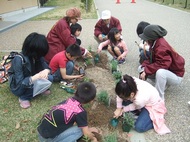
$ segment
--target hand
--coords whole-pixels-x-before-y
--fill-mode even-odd
[[[40,79],[41,78],[43,78],[48,79],[48,75],[50,71],[48,70],[50,69],[45,69],[39,72]]]
[[[103,39],[102,34],[99,34],[98,37],[98,38],[102,43]]]
[[[86,57],[92,58],[92,54],[88,51],[86,54]]]
[[[99,54],[102,50],[98,48],[97,53]]]
[[[114,118],[117,118],[123,114],[123,109],[121,108],[117,108],[114,112]]]
[[[139,78],[143,80],[146,80],[146,73],[144,71],[140,74]]]

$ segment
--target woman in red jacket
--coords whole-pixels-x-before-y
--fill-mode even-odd
[[[164,99],[164,92],[166,88],[166,84],[168,86],[172,85],[176,85],[180,84],[184,75],[185,70],[184,65],[185,65],[185,61],[183,57],[178,54],[169,44],[163,37],[167,34],[167,31],[162,27],[158,25],[149,25],[144,29],[143,34],[140,34],[139,37],[150,45],[150,56],[149,60],[145,60],[139,68],[140,78],[144,80],[149,76],[151,75],[155,75],[155,86],[157,89],[162,99]]]
[[[71,34],[70,24],[74,24],[78,22],[81,18],[81,13],[79,9],[77,8],[71,8],[66,11],[66,16],[59,20],[52,28],[49,32],[47,36],[47,38],[49,46],[49,50],[45,57],[45,60],[49,63],[53,56],[57,53],[64,50],[70,45],[76,43],[76,38],[74,38]],[[85,56],[86,54],[90,56],[88,50],[81,47],[82,55]]]

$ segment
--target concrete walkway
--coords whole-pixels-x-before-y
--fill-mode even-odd
[[[9,29],[10,28],[19,24],[25,21],[30,19],[31,18],[41,14],[48,11],[53,9],[53,7],[41,8],[35,7],[35,8],[24,11],[20,11],[16,12],[18,14],[14,14],[14,12],[9,14],[5,14],[5,18],[4,16],[3,21],[0,21],[0,32],[2,32]]]
[[[131,3],[131,0],[120,0],[121,4],[116,4],[116,0],[95,0],[97,11],[100,15],[103,10],[108,9],[112,11],[112,15],[120,19],[123,30],[122,33],[125,40],[129,49],[129,54],[128,52],[126,63],[120,66],[120,68],[123,74],[127,74],[138,77],[137,69],[138,65],[138,49],[134,41],[140,41],[136,34],[136,28],[137,24],[141,21],[146,21],[152,24],[158,24],[164,27],[168,32],[166,39],[173,47],[176,51],[184,57],[186,61],[185,67],[186,71],[183,82],[178,86],[172,86],[166,91],[165,98],[166,105],[168,112],[165,117],[167,126],[170,128],[171,132],[170,134],[160,136],[153,130],[140,134],[134,131],[129,132],[132,134],[131,141],[132,142],[190,142],[190,108],[187,102],[190,101],[190,90],[189,92],[190,84],[190,60],[189,56],[190,50],[189,46],[190,36],[190,13],[185,12],[144,0],[136,0],[136,3]],[[46,35],[56,21],[56,20],[48,21],[24,21],[28,19],[19,22],[23,22],[19,26],[18,23],[19,23],[16,19],[22,17],[18,15],[12,21],[13,17],[7,22],[17,22],[17,26],[4,28],[0,34],[0,51],[5,51],[20,50],[23,42],[26,36],[32,32],[38,32]],[[83,30],[80,37],[82,41],[83,46],[87,48],[90,46],[94,49],[96,49],[98,45],[97,44],[93,37],[94,26],[98,19],[85,19],[78,22],[83,26]],[[0,27],[2,30],[2,23],[0,20]],[[28,18],[31,18],[31,15],[28,15]]]

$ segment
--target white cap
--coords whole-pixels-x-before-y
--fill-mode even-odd
[[[103,10],[105,11],[102,11],[102,16],[101,17],[103,20],[108,19],[112,18],[111,17],[111,11],[107,10]]]

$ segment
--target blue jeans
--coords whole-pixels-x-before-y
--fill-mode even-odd
[[[38,137],[39,135],[39,141],[42,142],[75,142],[81,137],[82,137],[83,134],[82,129],[76,126],[74,126],[66,130],[54,138],[50,138],[46,139],[41,136],[39,133]]]
[[[72,61],[68,61],[66,65],[66,73],[67,75],[71,75],[73,73],[74,67],[74,62]],[[61,75],[60,69],[58,69],[53,75],[53,80],[54,82],[58,82],[64,80]]]
[[[145,132],[151,129],[153,129],[153,123],[149,115],[149,113],[147,109],[146,108],[142,108],[140,113],[135,123],[135,128],[134,128],[136,131],[142,133],[140,132]]]

